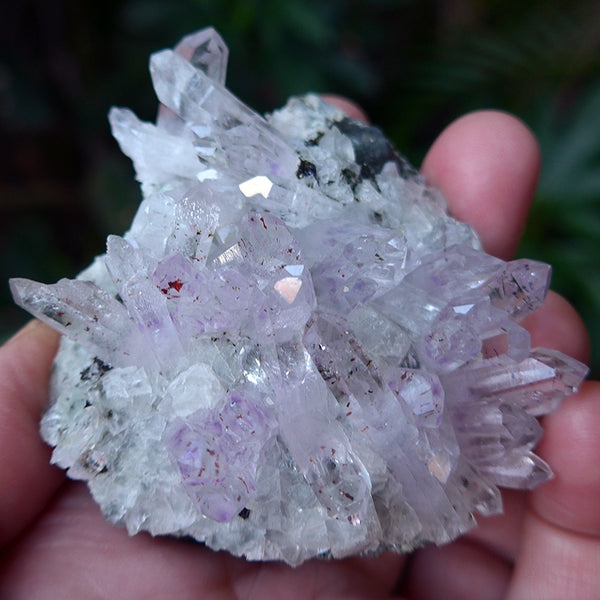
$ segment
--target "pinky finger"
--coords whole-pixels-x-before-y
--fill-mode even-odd
[[[530,332],[532,347],[544,347],[558,350],[582,362],[587,363],[590,355],[590,341],[584,323],[571,304],[564,298],[554,292],[550,291],[543,306],[523,321],[522,325]]]
[[[597,599],[600,588],[600,510],[598,502],[600,495],[600,478],[597,467],[600,460],[600,440],[597,435],[600,424],[600,383],[587,383],[579,393],[571,397],[554,413],[545,419],[546,435],[539,449],[539,454],[553,465],[555,479],[534,491],[525,517],[522,541],[508,598],[522,600],[537,598],[575,598],[582,600]]]

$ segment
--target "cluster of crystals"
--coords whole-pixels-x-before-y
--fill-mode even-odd
[[[130,530],[193,536],[211,547],[258,560],[280,559],[294,565],[314,556],[343,556],[386,549],[408,551],[423,544],[448,542],[474,525],[473,513],[492,514],[502,510],[498,485],[529,489],[552,475],[547,465],[531,451],[542,434],[536,417],[548,413],[580,384],[587,368],[557,351],[530,348],[529,335],[518,322],[541,305],[548,289],[550,267],[527,259],[505,262],[484,253],[471,229],[447,216],[443,199],[398,155],[378,129],[351,120],[313,95],[294,99],[264,120],[224,89],[227,49],[214,29],[206,29],[183,39],[177,47],[151,56],[151,75],[162,106],[156,125],[140,122],[128,109],[112,109],[110,119],[115,137],[133,162],[145,196],[129,232],[108,238],[107,251],[76,279],[46,285],[18,278],[11,283],[15,301],[65,335],[52,377],[51,406],[42,421],[42,435],[54,448],[53,461],[87,483],[108,518]]]

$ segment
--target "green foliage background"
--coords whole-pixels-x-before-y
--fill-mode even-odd
[[[519,254],[554,264],[553,288],[565,295],[580,310],[593,336],[593,373],[600,376],[600,3],[595,1],[551,3],[541,0],[368,0],[129,0],[88,3],[74,0],[26,0],[3,5],[0,27],[0,281],[12,276],[24,276],[48,282],[77,273],[94,255],[103,251],[105,235],[125,230],[140,198],[131,167],[110,137],[106,114],[112,104],[131,107],[142,119],[153,120],[157,106],[147,70],[148,55],[157,49],[173,46],[183,35],[212,23],[222,34],[230,48],[229,87],[248,104],[262,112],[280,106],[290,94],[312,91],[342,93],[357,100],[412,161],[418,164],[429,144],[446,124],[468,110],[493,107],[511,111],[524,120],[539,137],[544,162],[538,193]],[[0,287],[0,336],[7,337],[28,317],[12,306],[5,282]]]

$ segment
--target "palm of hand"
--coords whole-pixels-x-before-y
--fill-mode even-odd
[[[0,597],[5,598],[237,598],[478,598],[597,598],[600,593],[600,476],[596,467],[600,459],[600,384],[587,384],[577,396],[569,398],[557,412],[545,419],[546,434],[538,452],[553,465],[557,478],[532,493],[516,492],[504,493],[505,515],[482,520],[479,529],[447,546],[426,548],[408,557],[388,553],[374,558],[353,558],[342,561],[311,561],[296,569],[273,563],[251,563],[183,541],[142,534],[131,538],[105,521],[83,485],[66,481],[61,473],[48,465],[49,451],[40,441],[37,430],[40,411],[45,403],[48,372],[56,344],[56,335],[38,322],[28,326],[0,350],[0,539],[4,547],[0,556]],[[539,163],[537,147],[530,133],[516,120],[504,114],[487,112],[470,114],[449,127],[432,147],[422,169],[446,194],[454,215],[476,227],[487,251],[507,259],[516,247],[535,185]],[[533,344],[556,348],[584,361],[587,357],[587,338],[581,322],[565,301],[551,294],[544,307],[529,319]]]

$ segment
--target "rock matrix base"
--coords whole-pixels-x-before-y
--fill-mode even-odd
[[[475,525],[474,516],[501,512],[500,486],[529,489],[551,477],[551,470],[533,451],[542,433],[537,417],[555,409],[582,382],[587,367],[554,350],[530,348],[529,334],[518,323],[543,303],[549,285],[550,267],[531,260],[502,261],[483,252],[472,228],[448,216],[444,199],[401,157],[378,129],[351,119],[313,95],[290,99],[286,106],[262,119],[224,88],[227,48],[212,28],[185,37],[176,48],[152,55],[149,68],[161,106],[156,125],[140,121],[128,109],[111,109],[111,128],[123,151],[132,159],[145,197],[127,234],[108,238],[107,251],[75,279],[48,285],[17,278],[10,283],[17,303],[64,334],[51,379],[51,403],[41,423],[42,436],[54,449],[52,460],[75,479],[85,480],[107,518],[130,531],[186,536],[252,560],[281,560],[295,566],[312,557],[340,557],[389,549],[405,553],[427,543],[448,543]]]

